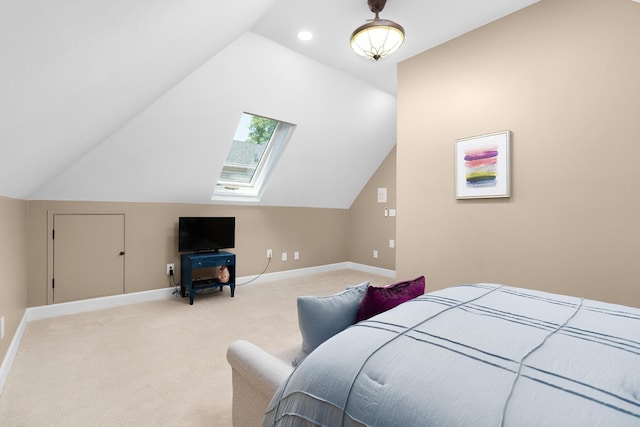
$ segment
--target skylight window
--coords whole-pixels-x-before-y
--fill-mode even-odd
[[[243,112],[229,151],[225,161],[213,195],[212,200],[243,199],[247,201],[254,201],[258,200],[269,176],[286,145],[296,125],[264,117]]]

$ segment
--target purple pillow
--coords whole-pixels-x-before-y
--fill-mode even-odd
[[[424,294],[425,288],[425,280],[424,275],[412,280],[400,282],[382,287],[377,287],[369,286],[364,297],[361,301],[357,317],[357,321],[365,320],[399,305],[405,302]]]

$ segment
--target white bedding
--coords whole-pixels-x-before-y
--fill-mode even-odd
[[[565,296],[492,284],[477,284],[453,287],[427,294],[349,328],[323,343],[299,365],[273,398],[262,426],[449,426],[640,426],[640,309]]]

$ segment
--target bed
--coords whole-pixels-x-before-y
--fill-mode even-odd
[[[453,287],[425,294],[350,327],[324,342],[306,357],[283,382],[273,397],[262,422],[262,427],[311,426],[604,426],[640,426],[640,309],[579,298],[493,284],[474,284]]]

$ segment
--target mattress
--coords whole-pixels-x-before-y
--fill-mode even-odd
[[[458,286],[426,294],[367,320],[357,323],[323,343],[298,366],[274,396],[264,418],[262,426],[514,426],[640,426],[640,309],[591,300],[493,284],[484,283]]]

